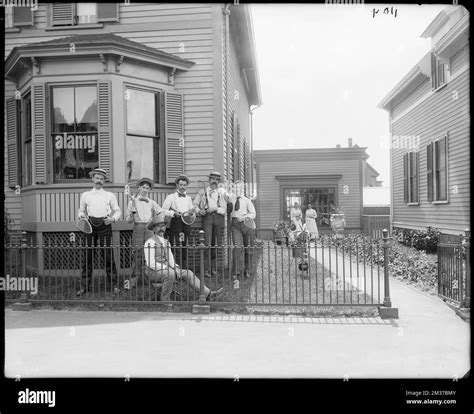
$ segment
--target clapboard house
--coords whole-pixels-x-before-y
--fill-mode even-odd
[[[12,231],[26,231],[30,241],[38,245],[67,243],[77,217],[80,193],[91,188],[89,172],[98,166],[110,172],[105,188],[116,194],[121,208],[125,210],[127,199],[124,195],[124,185],[142,176],[152,177],[155,183],[152,197],[160,204],[175,187],[174,180],[180,174],[185,173],[194,181],[206,178],[210,170],[220,170],[228,182],[239,178],[251,182],[251,109],[261,102],[251,16],[249,5],[121,3],[40,3],[37,9],[6,7],[5,60],[5,202],[8,214],[13,220]],[[131,226],[122,221],[113,224],[115,244],[124,243],[131,234]]]
[[[428,226],[436,227],[446,236],[457,235],[470,225],[470,108],[469,85],[469,15],[465,8],[450,6],[441,12],[420,36],[431,39],[431,49],[378,105],[389,112],[391,136],[391,207],[393,227],[425,231]]]
[[[267,150],[255,150],[254,154],[257,170],[257,187],[258,191],[257,204],[257,227],[261,229],[271,229],[277,220],[289,221],[295,201],[299,204],[304,215],[309,202],[318,214],[317,222],[318,228],[322,231],[331,231],[329,217],[334,207],[341,208],[345,216],[347,230],[357,232],[362,229],[364,169],[368,155],[365,147],[360,147],[349,139],[348,147],[322,148],[314,148]]]

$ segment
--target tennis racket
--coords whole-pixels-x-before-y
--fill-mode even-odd
[[[244,218],[243,224],[247,227],[252,229],[256,229],[256,224],[254,220],[250,217],[249,218],[248,216]]]
[[[191,225],[195,222],[196,217],[196,213],[192,210],[185,212],[180,215],[182,220],[184,224]]]
[[[206,189],[207,185],[204,181],[200,180],[199,179],[194,187],[196,194],[200,194],[200,202],[198,206],[199,209],[202,210],[206,211],[209,207],[209,206]]]
[[[172,208],[169,209],[172,211],[174,211],[178,213],[183,223],[188,225],[192,225],[194,222],[196,218],[196,214],[194,210],[190,210],[186,212],[182,213]]]
[[[77,229],[86,234],[91,234],[92,232],[92,227],[88,219],[84,217],[83,217],[78,220],[77,220],[75,225]]]

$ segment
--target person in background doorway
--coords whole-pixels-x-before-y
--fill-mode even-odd
[[[316,221],[317,215],[316,211],[313,209],[311,204],[309,203],[307,207],[307,209],[305,213],[305,221],[306,229],[308,232],[310,236],[310,240],[316,240],[319,238],[319,234]]]

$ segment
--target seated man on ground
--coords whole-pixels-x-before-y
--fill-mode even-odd
[[[170,301],[170,297],[175,279],[184,278],[190,287],[191,285],[199,295],[200,291],[200,281],[190,270],[182,269],[176,264],[171,249],[169,241],[164,238],[167,221],[166,215],[162,212],[158,213],[147,226],[155,234],[145,242],[144,251],[146,266],[145,274],[151,282],[162,282],[161,301]],[[206,300],[211,300],[220,296],[223,291],[223,287],[216,291],[212,291],[206,286],[203,288]]]

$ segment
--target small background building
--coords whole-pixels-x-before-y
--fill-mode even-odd
[[[272,150],[255,150],[254,155],[257,171],[257,187],[258,191],[257,204],[257,227],[261,229],[270,229],[276,220],[289,220],[294,201],[299,203],[304,214],[309,202],[318,213],[317,225],[322,231],[330,229],[329,221],[324,219],[328,217],[331,202],[344,210],[347,230],[360,231],[363,212],[363,202],[364,164],[368,156],[365,148],[354,145],[349,141],[349,147]]]

